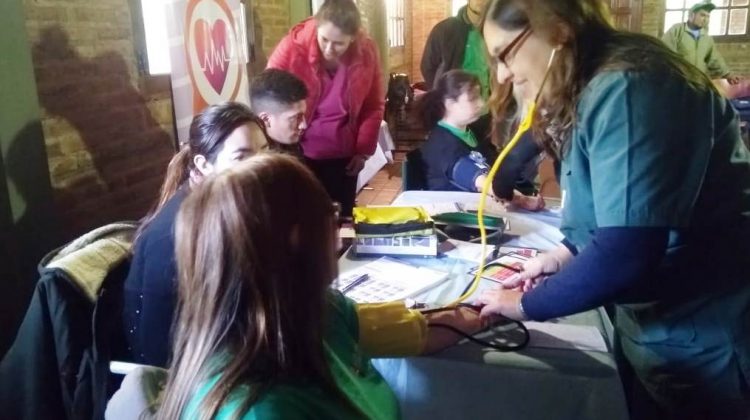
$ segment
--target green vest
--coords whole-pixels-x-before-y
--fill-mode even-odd
[[[372,419],[400,419],[398,403],[394,394],[380,374],[372,365],[369,358],[362,353],[358,343],[358,321],[353,301],[334,291],[330,298],[329,324],[326,328],[324,340],[325,353],[334,379],[339,388],[366,417]],[[281,384],[273,387],[261,396],[257,402],[245,413],[239,416],[245,420],[314,418],[327,419],[349,419],[356,418],[339,400],[314,384]],[[251,391],[249,385],[241,385],[233,390],[215,418],[219,420],[229,420],[239,408],[244,397]],[[196,418],[196,410],[201,402],[220,378],[218,373],[199,388],[185,410],[183,420]]]
[[[481,87],[482,96],[486,101],[489,97],[490,91],[490,73],[486,58],[486,45],[481,35],[473,26],[469,31],[467,38],[462,66],[462,69],[477,76],[479,79]]]
[[[461,140],[468,146],[472,149],[476,149],[478,146],[478,142],[473,132],[469,129],[462,130],[448,123],[443,120],[438,121],[438,125],[444,128],[450,132]]]

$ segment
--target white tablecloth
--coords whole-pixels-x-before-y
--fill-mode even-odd
[[[397,359],[377,359],[374,364],[397,394],[404,419],[452,419],[457,418],[534,419],[628,419],[627,409],[616,366],[611,352],[603,352],[529,347],[519,352],[502,353],[470,343],[464,343],[452,347],[434,356]],[[514,213],[506,214],[511,224],[509,245],[534,247],[544,250],[554,247],[562,237],[557,228],[560,220],[553,214]],[[417,301],[445,303],[459,296],[471,278],[467,272],[472,263],[451,258],[424,259],[412,257],[409,262],[441,269],[451,273],[450,280],[417,297]],[[479,194],[455,192],[406,191],[394,201],[393,205],[411,205],[442,202],[476,203]],[[566,324],[597,327],[607,342],[611,343],[612,326],[602,309],[551,321]],[[350,269],[368,261],[355,259],[348,252],[340,260],[340,270]]]
[[[393,156],[392,151],[396,148],[386,122],[382,120],[378,134],[378,141],[375,152],[365,163],[364,167],[358,176],[357,191],[360,191],[375,175],[379,171],[388,163],[393,163]]]

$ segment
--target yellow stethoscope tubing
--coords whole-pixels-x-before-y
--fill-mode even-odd
[[[476,292],[485,269],[487,253],[487,233],[484,221],[485,206],[488,193],[492,185],[493,180],[502,163],[510,152],[516,145],[523,134],[529,130],[533,122],[536,109],[536,104],[540,97],[548,77],[551,66],[556,53],[557,49],[553,49],[540,87],[533,102],[529,106],[525,115],[518,127],[515,134],[501,152],[491,168],[483,184],[478,209],[477,215],[481,241],[481,249],[479,265],[471,285],[462,296],[444,306],[453,307],[464,301]]]

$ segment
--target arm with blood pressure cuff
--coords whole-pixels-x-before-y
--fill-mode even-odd
[[[451,183],[463,191],[476,192],[480,191],[482,182],[488,173],[490,168],[485,158],[478,151],[473,151],[468,154],[461,157],[455,162],[450,170],[449,178]]]

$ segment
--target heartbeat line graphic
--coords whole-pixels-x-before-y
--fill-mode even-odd
[[[199,59],[201,64],[201,70],[207,71],[212,74],[216,73],[217,66],[222,74],[226,71],[227,64],[231,60],[230,55],[227,50],[227,32],[223,21],[217,21],[212,29],[203,31],[203,45],[207,46],[203,50],[202,55]]]

